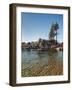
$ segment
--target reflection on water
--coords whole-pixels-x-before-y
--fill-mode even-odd
[[[27,68],[25,67],[29,67],[33,64],[36,63],[41,62],[45,64],[49,63],[48,62],[48,60],[52,59],[51,58],[55,60],[59,60],[62,61],[63,59],[63,52],[62,51],[54,52],[53,53],[48,51],[41,51],[33,50],[35,51],[31,50],[29,51],[25,50],[22,50],[22,65],[23,63],[22,69]]]

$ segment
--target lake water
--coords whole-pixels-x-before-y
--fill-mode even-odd
[[[33,50],[35,51],[31,50],[30,51],[24,50],[22,50],[22,55],[21,53],[22,57],[21,56],[22,60],[22,66],[23,64],[22,69],[23,69],[29,66],[30,66],[35,63],[41,62],[45,64],[46,62],[47,64],[49,59],[53,59],[62,61],[63,59],[63,52],[62,51],[54,52],[45,51],[41,51]]]

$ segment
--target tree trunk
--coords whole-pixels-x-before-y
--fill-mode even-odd
[[[57,43],[57,29],[56,31],[56,45]]]

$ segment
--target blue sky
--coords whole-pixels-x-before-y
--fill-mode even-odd
[[[42,13],[44,14],[36,13],[29,13],[21,12],[21,36],[22,42],[27,42],[36,41],[40,38],[44,39],[48,39],[51,26],[53,22],[57,22],[59,24],[58,35],[58,41],[61,42],[63,41],[63,15],[59,14],[46,14]]]

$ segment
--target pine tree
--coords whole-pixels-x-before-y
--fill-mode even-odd
[[[56,44],[57,42],[57,33],[58,35],[57,31],[59,28],[59,26],[57,22],[56,23],[52,23],[52,24],[49,35],[49,40],[52,40],[50,41],[54,40],[54,39],[56,35]]]

